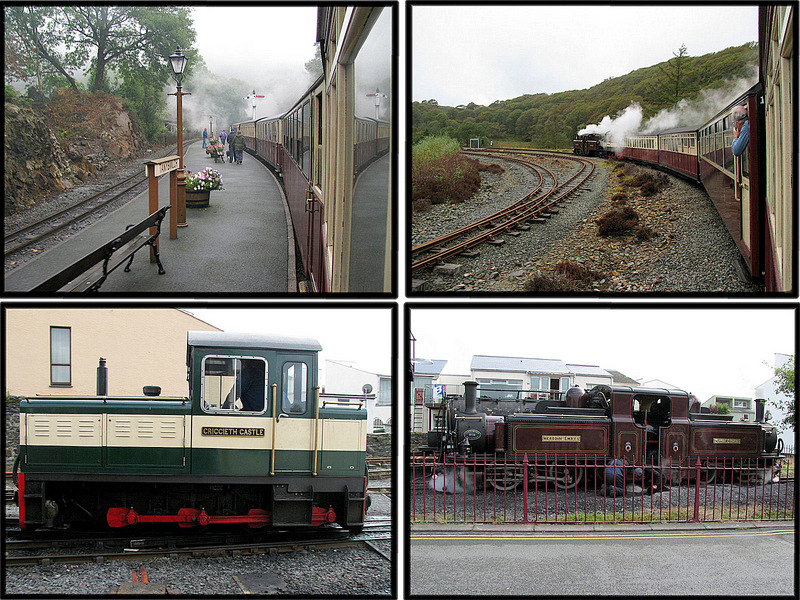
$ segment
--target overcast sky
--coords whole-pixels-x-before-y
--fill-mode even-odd
[[[590,365],[616,370],[638,381],[658,379],[695,394],[702,402],[714,395],[739,395],[752,398],[756,387],[773,376],[774,353],[793,354],[795,347],[793,311],[783,309],[651,309],[597,308],[560,310],[547,308],[535,309],[507,309],[448,310],[414,309],[411,315],[411,331],[416,339],[416,358],[448,360],[444,373],[469,374],[471,358],[476,354],[562,360],[567,363]]]
[[[557,92],[591,87],[610,77],[615,77],[668,60],[683,43],[692,57],[758,40],[758,10],[756,6],[693,6],[689,4],[673,4],[668,6],[609,6],[605,5],[555,6],[497,6],[414,6],[412,10],[412,100],[436,99],[440,105],[454,106],[471,102],[483,105],[528,94]]]
[[[324,369],[324,360],[329,359],[352,363],[354,367],[376,374],[391,375],[392,357],[391,311],[387,309],[348,308],[344,309],[311,308],[295,309],[207,309],[183,308],[200,319],[225,331],[284,335],[296,337],[312,337],[319,341],[323,349],[319,365]]]
[[[191,13],[196,33],[195,44],[211,73],[225,77],[240,79],[246,84],[247,92],[254,90],[267,98],[258,100],[257,117],[272,116],[284,111],[305,92],[310,83],[305,74],[304,64],[315,56],[317,6],[278,7],[266,6],[216,6],[212,7],[192,7]],[[251,104],[243,99],[248,118],[252,116]]]

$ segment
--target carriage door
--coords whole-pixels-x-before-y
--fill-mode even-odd
[[[737,203],[740,207],[741,213],[741,238],[749,251],[751,242],[750,219],[751,204],[749,174],[749,147],[740,156],[734,158],[734,169],[735,183],[734,185]]]
[[[311,473],[313,464],[314,434],[314,400],[313,391],[310,387],[310,368],[308,356],[300,355],[278,354],[279,373],[278,380],[271,390],[273,405],[275,409],[273,413],[273,446],[274,460],[273,469],[275,473]]]

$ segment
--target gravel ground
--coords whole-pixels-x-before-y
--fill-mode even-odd
[[[96,181],[77,186],[59,193],[43,198],[41,202],[28,210],[4,217],[5,231],[14,231],[73,205],[91,195],[104,190],[112,184],[122,181],[135,173],[144,173],[144,162],[176,153],[174,147],[159,147],[146,150],[141,156],[113,162],[99,173]],[[25,263],[63,240],[65,236],[72,235],[81,229],[92,225],[98,220],[134,198],[148,188],[146,182],[128,192],[122,197],[98,211],[91,217],[71,226],[69,230],[48,240],[44,240],[34,249],[28,248],[19,253],[6,257],[4,262],[5,274]]]
[[[132,580],[131,570],[145,569],[151,583],[165,584],[171,592],[181,594],[218,596],[244,593],[236,579],[248,586],[248,581],[269,574],[275,589],[270,593],[304,596],[321,594],[327,596],[344,595],[391,596],[392,564],[372,549],[357,546],[350,548],[307,550],[275,555],[264,555],[186,558],[155,558],[136,561],[113,561],[103,564],[56,565],[6,568],[4,594],[44,595],[53,594],[103,595]],[[391,500],[382,494],[371,494],[373,498],[368,517],[390,517]],[[373,544],[386,554],[392,555],[392,541],[374,539]],[[13,511],[7,511],[7,518],[13,518]]]
[[[559,262],[569,261],[600,273],[601,277],[582,289],[587,292],[635,293],[705,293],[748,294],[764,291],[760,286],[744,283],[739,279],[734,265],[738,251],[708,196],[702,188],[670,175],[668,187],[654,196],[645,199],[632,193],[629,203],[640,215],[640,224],[654,229],[656,236],[642,243],[632,235],[615,238],[598,238],[596,219],[611,209],[611,197],[618,192],[618,181],[605,161],[596,160],[596,174],[584,193],[562,208],[560,214],[516,237],[507,237],[504,245],[497,247],[482,245],[476,258],[453,258],[451,262],[462,266],[456,274],[414,273],[414,279],[425,282],[416,291],[433,292],[525,292],[524,286],[535,274],[551,274]],[[431,211],[414,215],[412,222],[412,241],[416,244],[429,231],[451,230],[477,218],[469,210],[474,205],[478,217],[486,205],[501,206],[519,198],[535,183],[535,175],[526,179],[509,167],[502,176],[484,176],[484,183],[474,199],[456,208],[440,205]]]

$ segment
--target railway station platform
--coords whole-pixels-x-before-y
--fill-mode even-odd
[[[143,248],[135,256],[129,273],[120,268],[111,273],[100,288],[99,293],[133,294],[273,294],[296,292],[294,238],[289,215],[282,189],[273,174],[257,160],[245,153],[242,163],[215,163],[198,141],[187,146],[184,163],[187,171],[198,172],[209,166],[221,172],[224,189],[211,191],[210,205],[206,208],[186,208],[187,227],[179,227],[177,240],[169,239],[169,212],[162,224],[159,245],[160,257],[166,273],[159,276],[157,265],[149,263],[149,248]],[[148,193],[147,190],[124,206],[5,276],[5,292],[25,292],[125,231],[128,225],[140,222],[149,214]],[[169,174],[159,178],[159,207],[169,206]]]

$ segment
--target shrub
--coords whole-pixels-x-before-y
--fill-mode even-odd
[[[424,212],[430,209],[433,205],[430,200],[426,198],[414,200],[412,202],[412,212]]]
[[[636,236],[639,241],[647,241],[655,237],[656,233],[652,228],[646,226],[638,229],[636,233]]]
[[[604,279],[604,275],[598,272],[583,266],[567,261],[562,261],[556,265],[556,273],[574,281],[579,281],[585,283],[590,283],[596,280]]]
[[[612,196],[611,200],[619,204],[624,204],[628,201],[628,196],[624,193],[617,193]]]
[[[414,206],[413,201],[423,199],[429,200],[433,204],[448,202],[462,202],[471,197],[480,186],[481,181],[479,171],[481,165],[478,161],[458,154],[460,148],[456,140],[442,136],[422,139],[412,150],[412,210]]]
[[[623,235],[635,228],[639,221],[639,217],[635,210],[628,206],[624,206],[613,210],[600,217],[596,222],[598,226],[598,235],[602,237],[615,236]]]
[[[561,275],[552,276],[538,273],[533,276],[523,285],[523,290],[531,292],[569,292],[582,291],[579,285],[575,282]]]

